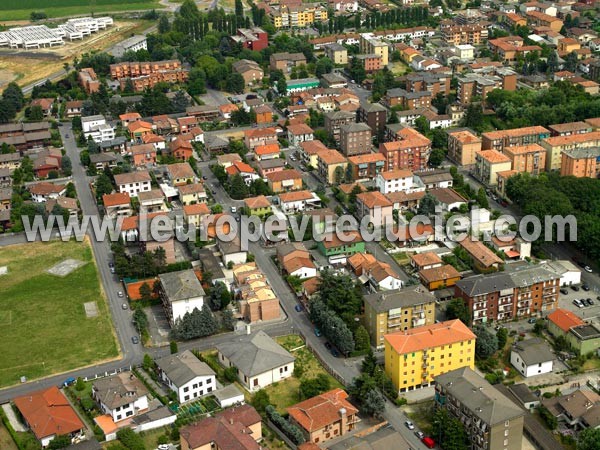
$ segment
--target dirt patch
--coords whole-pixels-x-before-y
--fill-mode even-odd
[[[6,275],[8,272],[8,266],[1,266],[0,269],[0,276],[2,275]]]
[[[99,316],[98,315],[98,310],[97,303],[95,302],[86,302],[85,304],[84,302],[84,307],[86,315],[87,318],[91,318]]]
[[[85,264],[85,262],[79,260],[71,259],[67,259],[60,262],[46,271],[54,276],[64,277],[68,275],[72,272]]]

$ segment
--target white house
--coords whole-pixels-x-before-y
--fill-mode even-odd
[[[177,393],[178,399],[180,403],[184,403],[206,395],[216,390],[216,376],[214,371],[204,362],[199,360],[189,349],[179,354],[171,355],[156,360],[156,363],[160,379],[173,391]]]
[[[555,273],[560,275],[560,285],[563,286],[576,285],[581,283],[581,270],[571,262],[567,260],[556,260],[554,261],[547,261],[540,266]]]
[[[380,290],[391,290],[402,288],[403,282],[398,275],[398,274],[393,271],[390,266],[384,263],[378,263],[373,265],[367,270],[366,276],[373,291]]]
[[[386,194],[396,192],[408,192],[412,190],[413,186],[413,174],[410,170],[404,169],[393,170],[379,173],[376,178],[376,187],[382,194]]]
[[[221,408],[226,408],[238,404],[245,404],[245,399],[244,394],[232,383],[214,392],[213,394],[219,403]]]
[[[116,131],[114,127],[106,123],[106,119],[101,115],[95,115],[81,118],[83,132],[86,139],[92,138],[97,143],[107,142],[115,139],[116,135]]]
[[[115,423],[128,418],[144,413],[148,410],[148,391],[142,382],[136,378],[134,374],[130,372],[122,372],[115,375],[94,381],[92,388],[92,396],[98,403],[102,412],[110,416]]]
[[[460,45],[455,45],[454,49],[454,53],[462,60],[472,60],[474,57],[475,47],[469,44],[462,44]]]
[[[151,190],[151,175],[146,171],[138,171],[114,175],[115,183],[120,193],[127,193],[131,197],[137,197],[138,193],[143,192],[147,192]]]
[[[66,193],[66,185],[56,185],[52,183],[48,182],[41,182],[28,186],[28,188],[34,202],[41,203],[45,202],[51,199],[56,199]]]
[[[292,214],[307,210],[311,210],[316,208],[320,208],[321,204],[321,199],[316,194],[306,190],[296,191],[279,194],[280,207],[283,213],[288,214]]]
[[[238,379],[245,388],[253,392],[292,376],[295,358],[286,350],[278,344],[262,330],[253,334],[242,336],[231,340],[217,346],[219,362],[225,367],[235,367],[238,372]]]
[[[290,125],[287,127],[288,135],[288,140],[291,146],[298,147],[301,142],[310,141],[314,140],[314,133],[311,127],[305,124],[301,123],[300,124]]]
[[[143,49],[147,51],[147,41],[146,36],[142,35],[135,35],[115,45],[111,53],[117,57],[122,57],[126,52],[131,51],[136,52]]]
[[[553,362],[555,358],[548,345],[543,339],[537,338],[533,338],[516,343],[511,350],[510,362],[524,377],[528,377],[552,372],[553,368]]]
[[[201,310],[204,304],[204,299],[205,293],[194,271],[190,269],[181,271],[161,274],[159,276],[159,291],[165,312],[172,326],[175,321],[181,318],[187,313],[191,313],[195,309]]]
[[[241,245],[241,241],[238,235],[234,239],[228,242],[218,239],[217,240],[217,245],[221,254],[221,257],[224,265],[227,266],[230,262],[234,264],[241,264],[247,262],[247,251],[242,249]]]

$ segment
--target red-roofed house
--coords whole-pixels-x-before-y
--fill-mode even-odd
[[[273,144],[278,142],[275,128],[270,127],[268,128],[262,128],[247,130],[244,133],[244,142],[247,148],[252,152],[257,146],[262,145]]]
[[[26,423],[44,448],[56,437],[60,435],[68,435],[72,438],[80,435],[84,432],[85,426],[79,418],[77,414],[65,396],[59,390],[55,385],[47,389],[34,392],[14,399],[13,402]]]
[[[231,166],[227,167],[226,172],[230,177],[239,174],[247,185],[249,185],[255,180],[259,178],[259,177],[255,170],[249,165],[241,161],[235,161]]]
[[[288,191],[297,190],[301,189],[303,184],[302,175],[296,169],[288,169],[280,171],[267,174],[268,185],[274,193],[278,193]]]
[[[307,441],[317,444],[333,439],[352,431],[360,420],[357,415],[358,411],[357,408],[347,401],[348,394],[341,389],[337,388],[306,400],[288,408],[289,418],[291,423],[298,426],[303,432]]]
[[[112,194],[104,194],[102,198],[103,203],[105,210],[106,215],[112,218],[123,216],[130,216],[132,212],[130,201],[130,197],[128,193],[114,193]]]
[[[190,142],[180,138],[176,138],[176,139],[170,142],[168,147],[168,151],[171,155],[177,159],[186,161],[193,156],[193,147]]]
[[[280,153],[280,147],[278,143],[272,143],[274,144],[260,145],[255,148],[255,156],[258,161],[270,159],[278,158]]]
[[[357,210],[358,217],[362,218],[368,216],[375,227],[380,227],[386,224],[393,224],[393,203],[379,191],[370,191],[361,193],[356,196]]]
[[[565,309],[559,308],[547,316],[548,324],[548,330],[552,335],[557,336],[563,335],[569,332],[570,329],[574,327],[583,325],[584,321],[574,313]]]
[[[31,107],[39,106],[46,117],[50,116],[52,111],[52,108],[54,104],[54,99],[52,98],[38,98],[31,101]]]
[[[153,132],[152,124],[141,120],[140,120],[127,124],[127,128],[131,137],[133,140],[137,139],[141,139],[145,135]]]

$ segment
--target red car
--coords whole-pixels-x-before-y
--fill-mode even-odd
[[[425,436],[422,440],[423,443],[427,448],[432,449],[435,447],[435,441],[430,437]]]

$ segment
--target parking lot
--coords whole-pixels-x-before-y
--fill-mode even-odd
[[[560,289],[566,289],[566,295],[562,291],[559,296],[559,307],[566,309],[575,313],[584,319],[597,319],[600,315],[600,300],[598,300],[598,296],[600,296],[600,292],[598,292],[596,287],[590,286],[588,291],[584,290],[581,285],[578,285],[579,290],[575,291],[572,287],[562,288]],[[591,306],[578,307],[572,302],[575,300],[587,299],[591,299],[594,304]]]

